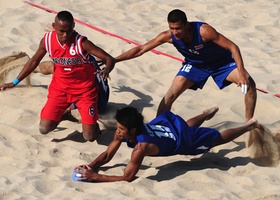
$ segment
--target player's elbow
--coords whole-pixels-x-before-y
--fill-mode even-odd
[[[123,181],[131,182],[135,180],[135,176],[131,177],[123,177]]]
[[[133,174],[125,174],[122,176],[122,180],[124,181],[131,182],[135,180],[136,178],[137,177]]]

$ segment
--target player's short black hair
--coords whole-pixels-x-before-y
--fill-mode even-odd
[[[181,21],[184,25],[187,21],[187,17],[186,14],[182,11],[178,9],[175,9],[170,12],[169,13],[167,19],[167,21],[172,23],[179,22]]]
[[[74,19],[72,14],[68,11],[60,11],[57,15],[58,20],[71,23],[74,23]]]
[[[129,130],[133,129],[131,128],[136,128],[136,132],[141,132],[143,128],[144,118],[141,113],[139,113],[137,109],[133,107],[129,107],[129,106],[116,111],[115,120],[116,118],[117,122],[124,126]]]

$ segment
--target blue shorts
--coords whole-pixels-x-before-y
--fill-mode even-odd
[[[221,133],[217,130],[212,128],[198,127],[190,127],[188,134],[192,134],[191,135],[187,136],[192,138],[192,142],[190,150],[189,148],[187,154],[190,155],[197,155],[202,154],[207,152],[212,148],[214,143],[218,140],[221,139]]]
[[[230,62],[227,64],[222,66],[216,67],[218,66],[208,67],[196,67],[190,64],[184,63],[179,71],[176,76],[183,76],[187,79],[193,82],[194,82],[194,85],[189,89],[197,90],[198,88],[202,89],[204,86],[209,77],[211,76],[219,88],[222,89],[231,84],[232,82],[227,81],[226,79],[229,74],[237,67],[235,62]]]

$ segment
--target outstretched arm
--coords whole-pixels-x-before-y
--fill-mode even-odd
[[[107,163],[112,159],[119,148],[122,142],[122,140],[118,137],[119,136],[115,133],[113,141],[110,143],[107,149],[107,150],[102,153],[94,160],[88,165],[91,169],[95,170],[99,168],[101,166]]]
[[[151,50],[162,44],[167,42],[171,43],[171,36],[170,31],[165,31],[163,32],[162,32],[157,36],[153,39],[143,45],[135,47],[121,54],[115,58],[116,62],[118,62],[131,59],[137,57],[138,57]]]
[[[78,180],[85,180],[93,182],[107,182],[124,181],[128,181],[130,182],[134,180],[137,173],[145,156],[150,155],[154,155],[158,154],[158,149],[154,144],[144,143],[140,143],[135,146],[131,155],[131,159],[129,163],[127,165],[123,175],[118,176],[112,175],[99,174],[94,172],[90,167],[90,165],[97,166],[95,162],[91,163],[88,167],[87,165],[85,170],[84,168],[82,173],[81,171],[81,178]]]

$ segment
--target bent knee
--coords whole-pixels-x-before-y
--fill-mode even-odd
[[[86,141],[90,141],[91,142],[95,141],[98,137],[98,134],[96,133],[84,133],[83,131],[83,136]]]
[[[40,125],[39,128],[40,133],[43,134],[48,134],[50,131],[48,128]]]
[[[178,95],[171,93],[170,94],[166,94],[164,97],[164,100],[165,104],[169,105],[173,104],[173,102],[177,99]]]
[[[250,89],[251,87],[254,91],[256,88],[256,84],[252,77],[250,75],[249,79],[250,85]]]
[[[52,131],[57,127],[58,123],[58,122],[53,121],[49,120],[41,119],[39,126],[39,130],[41,134],[47,134]]]
[[[100,133],[100,131],[98,123],[94,124],[82,124],[83,134],[84,139],[87,141],[91,141],[91,142],[95,140],[96,140]]]

